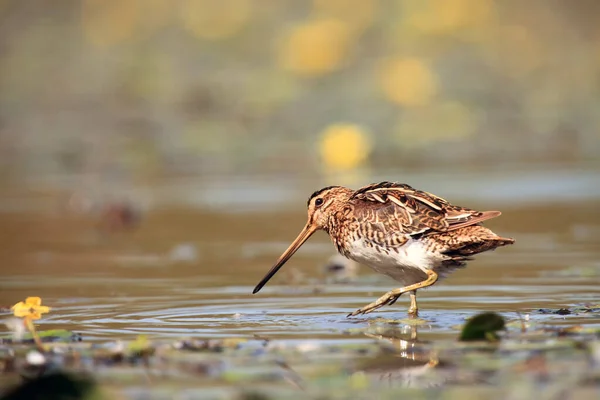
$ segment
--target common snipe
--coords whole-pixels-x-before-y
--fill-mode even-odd
[[[340,186],[330,186],[314,192],[308,199],[308,220],[306,226],[252,292],[257,293],[312,234],[318,230],[325,230],[341,254],[392,278],[401,283],[402,287],[388,292],[372,303],[353,312],[349,316],[369,313],[383,306],[392,304],[403,294],[409,291],[411,300],[409,314],[417,315],[416,290],[430,286],[456,269],[464,266],[471,256],[509,244],[514,243],[514,239],[499,237],[480,223],[484,221],[499,216],[499,211],[478,211],[454,205],[435,195],[415,189],[406,184],[386,182],[368,185],[356,191]]]

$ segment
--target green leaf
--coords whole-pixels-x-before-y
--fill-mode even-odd
[[[493,312],[485,312],[475,316],[464,324],[459,340],[464,341],[476,341],[480,340],[493,341],[498,341],[499,339],[496,333],[497,331],[505,329],[505,319],[500,315]]]

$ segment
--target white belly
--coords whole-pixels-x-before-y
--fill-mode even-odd
[[[387,275],[406,286],[415,283],[425,280],[427,278],[426,271],[433,270],[440,265],[443,260],[443,256],[437,256],[426,251],[425,246],[420,242],[412,239],[398,249],[398,251],[386,249],[379,247],[370,247],[365,244],[362,238],[351,243],[348,249],[348,257],[360,263],[368,266],[377,272]]]

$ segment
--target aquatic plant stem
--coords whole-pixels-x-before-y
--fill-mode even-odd
[[[29,331],[32,335],[32,337],[39,351],[43,353],[45,350],[42,342],[40,338],[35,329],[35,327],[32,319],[28,317],[24,317],[24,324]]]

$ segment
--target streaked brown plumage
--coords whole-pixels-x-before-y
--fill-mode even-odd
[[[314,192],[308,199],[308,221],[303,230],[254,290],[256,294],[314,232],[321,229],[326,231],[341,254],[393,278],[404,286],[390,291],[374,302],[350,314],[355,315],[368,313],[386,305],[393,304],[403,293],[410,292],[411,298],[410,314],[417,314],[416,290],[430,286],[456,269],[464,266],[471,256],[501,246],[514,243],[514,239],[499,237],[480,223],[484,221],[499,216],[499,211],[478,211],[454,205],[439,197],[402,183],[383,182],[369,185],[355,191],[341,186],[330,186]]]

